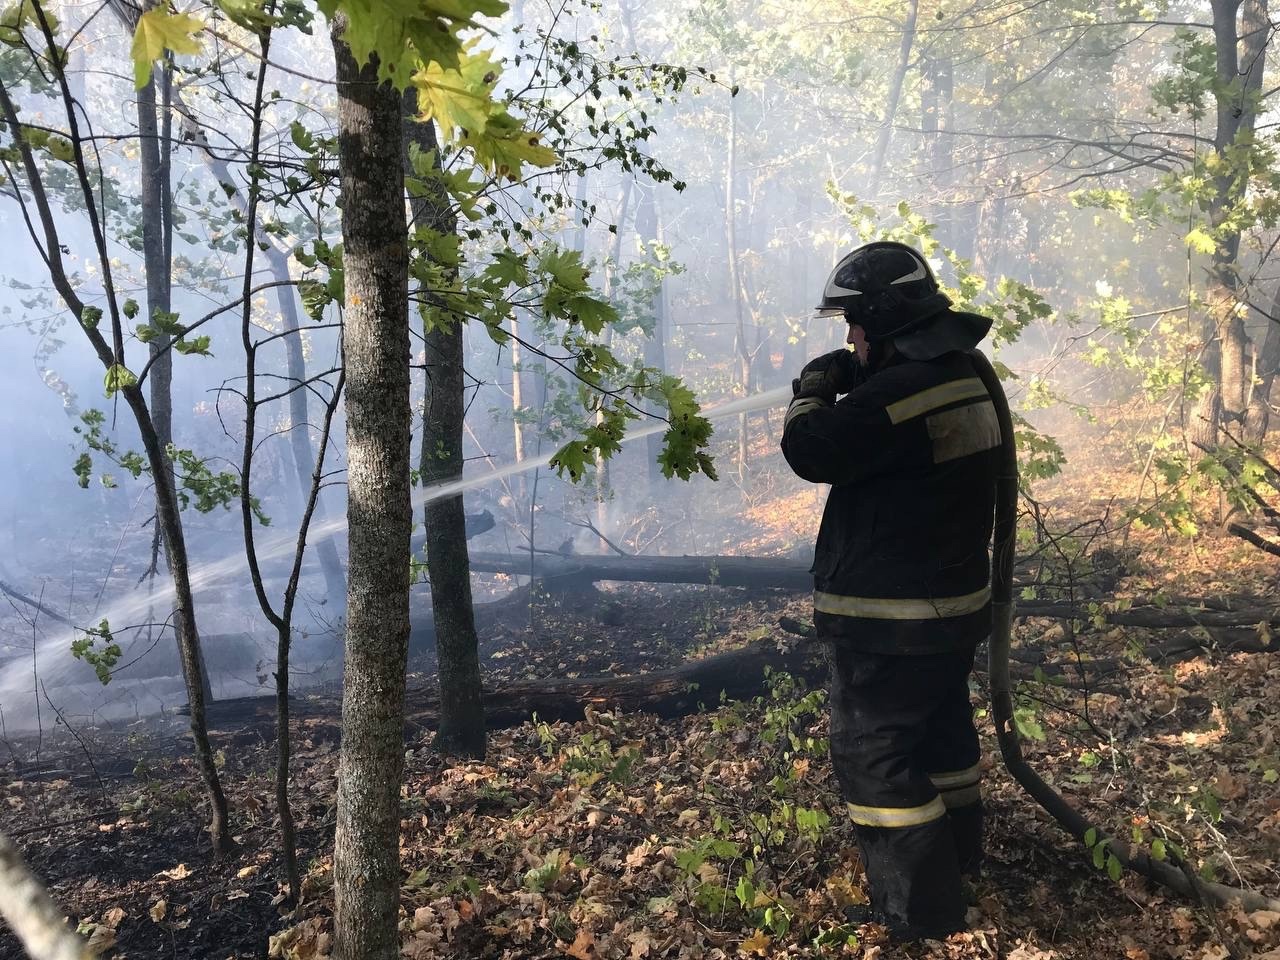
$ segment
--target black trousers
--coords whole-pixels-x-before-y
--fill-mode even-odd
[[[944,934],[964,927],[965,906],[961,873],[976,874],[982,858],[982,810],[978,787],[980,750],[969,701],[968,678],[975,657],[972,648],[961,652],[903,656],[859,652],[836,640],[828,646],[832,670],[830,699],[832,763],[857,834],[869,882],[872,909],[895,933],[912,937]]]

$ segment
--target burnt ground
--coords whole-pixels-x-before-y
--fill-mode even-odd
[[[904,949],[886,945],[879,929],[843,927],[840,906],[865,896],[850,829],[841,816],[825,756],[822,703],[776,680],[770,695],[675,720],[600,712],[577,724],[531,724],[493,733],[488,762],[449,764],[430,753],[428,730],[408,739],[403,828],[403,953],[409,957],[572,957],[882,956],[1221,960],[1232,955],[1280,958],[1280,915],[1211,912],[1180,902],[1132,875],[1111,880],[1004,776],[987,736],[990,857],[966,934]],[[53,725],[39,741],[9,739],[0,792],[3,824],[76,925],[111,957],[317,957],[328,952],[337,719],[334,699],[310,698],[299,703],[292,794],[306,879],[304,903],[291,915],[280,910],[269,725],[227,723],[213,733],[241,848],[223,864],[209,860],[198,781],[177,719],[96,729]],[[1275,653],[1220,655],[1212,653],[1168,668],[1129,658],[1120,686],[1085,695],[1047,683],[1026,687],[1020,706],[1030,760],[1098,823],[1133,840],[1179,842],[1207,876],[1280,894],[1280,704],[1280,660]],[[781,614],[806,617],[805,596],[726,589],[628,585],[579,601],[544,601],[530,615],[516,603],[485,612],[481,660],[493,680],[642,671],[774,634]],[[1133,649],[1145,632],[1080,626],[1072,639],[1097,657]],[[1060,638],[1061,624],[1031,620],[1020,625],[1020,643],[1035,647]],[[413,658],[410,688],[427,684],[435,662],[424,650]],[[16,944],[3,932],[0,957],[16,956]]]

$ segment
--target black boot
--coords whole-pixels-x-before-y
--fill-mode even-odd
[[[922,825],[906,828],[856,827],[871,892],[870,917],[888,927],[894,940],[906,941],[924,938],[939,939],[964,928],[966,908],[954,843],[947,818],[943,817]]]
[[[983,858],[983,832],[984,816],[981,801],[947,809],[959,867],[961,874],[969,880],[976,880],[980,875]]]

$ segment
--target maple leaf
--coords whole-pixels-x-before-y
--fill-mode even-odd
[[[462,130],[475,137],[483,134],[495,109],[492,92],[497,80],[499,67],[484,50],[477,52],[471,46],[460,56],[457,68],[448,68],[436,61],[429,62],[412,76],[417,93],[421,120],[436,120],[445,139],[454,139],[456,130]]]
[[[772,941],[772,937],[762,931],[757,929],[753,936],[743,941],[740,945],[740,951],[747,953],[754,953],[764,957],[767,954]]]
[[[204,23],[199,18],[183,13],[172,13],[164,7],[155,7],[142,14],[136,27],[130,54],[134,62],[134,76],[137,89],[143,89],[151,78],[151,66],[154,61],[163,57],[167,50],[177,54],[195,55],[201,52],[203,44],[194,36],[204,28]]]

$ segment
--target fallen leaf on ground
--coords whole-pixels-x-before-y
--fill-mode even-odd
[[[580,929],[574,941],[566,950],[565,954],[578,960],[596,960],[595,943],[593,934],[588,929]]]

